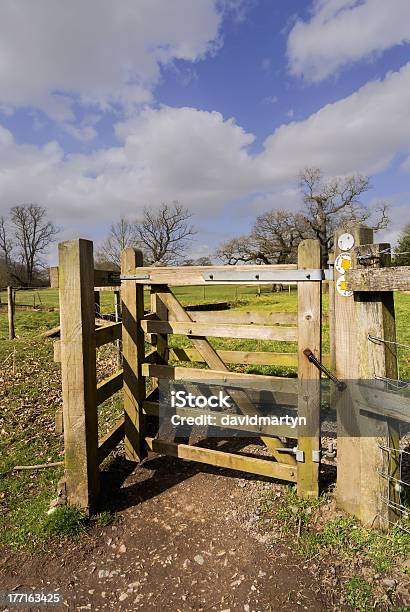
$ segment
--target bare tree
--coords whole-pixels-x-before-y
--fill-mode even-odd
[[[325,265],[328,259],[328,254],[333,244],[333,235],[336,228],[353,221],[365,222],[373,226],[376,230],[384,228],[389,224],[388,211],[388,205],[382,201],[371,209],[360,201],[361,196],[370,189],[370,183],[368,177],[358,174],[345,177],[338,177],[325,180],[322,171],[318,168],[307,168],[300,174],[299,183],[305,205],[304,217],[313,234],[321,243],[323,260]]]
[[[13,243],[11,236],[11,229],[7,223],[7,219],[2,215],[0,218],[0,255],[3,260],[5,266],[10,270],[12,261]]]
[[[183,266],[210,266],[212,265],[212,261],[210,257],[206,256],[202,256],[198,258],[189,258],[185,259],[182,263]]]
[[[142,219],[136,224],[136,230],[138,241],[144,253],[146,262],[150,265],[173,265],[178,263],[182,260],[188,246],[189,242],[196,233],[193,227],[190,223],[191,213],[177,202],[173,202],[171,205],[164,203],[155,211],[147,207],[144,210]]]
[[[410,266],[410,222],[404,228],[399,237],[397,247],[396,249],[397,253],[393,259],[393,265],[398,266]]]
[[[297,255],[297,247],[301,240],[310,235],[311,231],[302,213],[294,213],[283,210],[273,210],[258,216],[250,234],[226,242],[220,246],[216,255],[225,262],[232,265],[240,263],[274,264],[279,263],[292,263],[296,261]]]
[[[130,222],[124,218],[121,218],[118,222],[111,225],[108,236],[101,245],[97,251],[96,257],[97,261],[97,265],[102,265],[105,267],[111,267],[116,270],[119,270],[121,265],[121,254],[122,250],[128,247],[133,247],[138,246],[138,238],[135,224]]]
[[[1,241],[3,253],[8,252],[11,275],[19,282],[31,286],[35,272],[40,268],[45,267],[42,257],[47,251],[49,247],[55,240],[59,230],[47,217],[47,211],[44,207],[33,204],[12,207],[10,211],[10,235],[7,226]]]

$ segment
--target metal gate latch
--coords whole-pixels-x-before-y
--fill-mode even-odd
[[[347,387],[346,383],[340,380],[321,363],[310,349],[306,348],[303,352],[310,362],[312,363],[330,379],[336,386],[339,391],[344,391]]]
[[[296,457],[296,461],[299,462],[303,463],[304,461],[304,451],[298,449],[297,445],[296,447],[291,448],[287,447],[274,449],[278,452],[282,452],[290,454],[292,454]]]

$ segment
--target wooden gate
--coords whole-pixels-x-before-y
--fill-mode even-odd
[[[298,265],[179,267],[160,268],[144,267],[141,253],[128,248],[122,254],[121,280],[115,273],[93,270],[92,242],[80,240],[60,243],[58,279],[60,292],[61,343],[67,501],[87,509],[95,507],[100,485],[99,465],[124,437],[127,459],[140,462],[149,450],[177,457],[297,483],[298,494],[305,497],[318,497],[319,488],[320,438],[320,371],[303,355],[307,347],[321,360],[321,288],[323,276],[320,245],[316,240],[306,240],[299,245]],[[221,380],[236,387],[230,395],[243,415],[256,415],[258,410],[246,394],[246,389],[267,389],[280,398],[284,393],[299,415],[306,418],[306,425],[297,437],[297,447],[284,449],[284,438],[296,438],[295,430],[287,425],[264,429],[261,436],[270,456],[262,458],[207,448],[199,445],[148,437],[145,424],[149,415],[159,415],[158,387],[147,393],[147,379],[183,380],[189,383]],[[223,284],[271,284],[280,280],[298,282],[298,314],[279,317],[274,314],[227,312],[215,314],[187,312],[174,294],[172,287]],[[298,379],[231,372],[227,363],[269,364],[269,353],[215,350],[207,337],[255,339],[297,343]],[[96,329],[94,289],[99,286],[117,285],[121,281],[122,321]],[[96,347],[122,338],[123,369],[96,385]],[[98,440],[98,405],[123,387],[124,391],[124,417],[106,437]],[[188,337],[193,348],[180,350],[170,349],[168,339],[170,333]],[[208,369],[178,366],[177,360],[205,363]],[[144,286],[150,289],[151,312],[144,312]],[[146,353],[146,338],[153,344],[153,349]]]

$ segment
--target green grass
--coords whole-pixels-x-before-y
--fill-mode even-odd
[[[58,506],[50,515],[48,515],[42,526],[43,531],[46,537],[53,538],[75,537],[81,534],[86,528],[88,522],[88,518],[81,509],[74,506],[66,505]]]
[[[330,519],[326,519],[326,504],[331,502],[331,498],[326,494],[315,500],[298,499],[295,486],[288,486],[278,499],[276,491],[268,490],[264,491],[259,510],[264,525],[287,538],[293,539],[293,546],[306,561],[321,558],[342,561],[345,575],[344,590],[347,603],[355,610],[373,610],[374,597],[373,588],[363,576],[352,575],[355,560],[360,559],[363,567],[370,566],[373,574],[388,575],[395,569],[408,574],[405,564],[410,555],[410,533],[396,526],[387,534],[374,529],[367,529],[351,517],[339,514]],[[321,519],[322,511],[325,518]]]
[[[357,577],[352,577],[345,583],[346,602],[355,610],[362,612],[366,612],[373,609],[372,600],[372,587],[365,579]]]
[[[58,324],[58,311],[49,310],[58,304],[58,291],[49,289],[42,292],[43,310],[16,309],[16,331],[19,337],[14,341],[7,340],[7,314],[3,308],[0,315],[0,544],[20,546],[39,543],[45,540],[48,532],[45,527],[49,502],[55,495],[58,481],[62,475],[62,467],[33,472],[9,472],[17,464],[30,464],[61,460],[63,455],[62,439],[54,434],[54,417],[56,408],[60,405],[60,365],[53,363],[52,341],[37,337],[39,333]],[[203,287],[176,288],[175,292],[184,305],[208,302],[230,301],[233,309],[242,310],[297,312],[297,297],[295,291],[278,293],[264,292],[258,298],[255,287],[229,287],[211,286],[205,288],[205,300]],[[296,351],[296,343],[214,338],[210,341],[216,349],[292,352]],[[410,312],[410,294],[396,294],[397,329],[399,341],[410,345],[410,328],[407,323]],[[375,566],[388,567],[390,556],[380,541],[365,537],[361,531],[353,530],[357,547],[368,547]],[[100,435],[104,434],[122,411],[121,397],[118,393],[99,408]],[[233,366],[233,369],[267,374],[294,375],[295,369],[282,367]],[[332,523],[327,530],[334,530],[333,534],[327,531],[318,536],[321,542],[335,538],[345,538],[348,531],[350,545],[353,537],[348,527]],[[317,534],[308,532],[300,539],[308,557],[315,554]],[[403,349],[400,353],[401,378],[410,378],[410,352]],[[113,294],[108,292],[101,292],[101,304],[104,312],[113,312]],[[181,336],[171,336],[170,346],[190,347],[189,339]],[[298,521],[301,513],[303,525],[307,524],[311,507],[302,508],[295,502]],[[100,375],[105,375],[104,352],[104,347],[99,351]],[[328,328],[325,324],[323,331],[325,353],[329,348]],[[327,295],[324,299],[324,313],[327,309]],[[145,301],[148,308],[149,295],[146,291]],[[399,544],[399,534],[395,546]],[[283,516],[284,524],[288,520]]]

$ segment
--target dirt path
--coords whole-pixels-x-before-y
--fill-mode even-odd
[[[250,493],[251,483],[224,471],[154,456],[129,475],[120,470],[117,476],[123,483],[120,492],[109,479],[105,484],[111,493],[106,503],[112,503],[119,514],[115,524],[102,528],[94,528],[78,541],[56,549],[51,556],[37,555],[28,558],[12,554],[0,560],[1,590],[34,588],[44,590],[59,588],[65,599],[65,610],[140,610],[149,611],[170,610],[174,611],[205,610],[227,611],[312,610],[332,610],[309,568],[284,544],[272,546],[268,539],[249,528],[254,519],[255,501]]]

